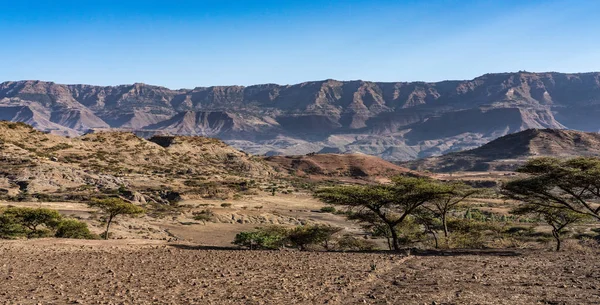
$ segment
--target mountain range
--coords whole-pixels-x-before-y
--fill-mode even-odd
[[[0,120],[25,122],[40,130],[62,135],[75,136],[99,130],[114,129],[133,132],[147,138],[158,134],[199,135],[219,138],[238,149],[255,154],[278,155],[296,155],[314,152],[333,153],[359,152],[394,161],[404,161],[478,147],[501,136],[532,128],[573,129],[585,131],[600,131],[600,73],[543,73],[515,72],[483,75],[472,80],[432,82],[381,82],[324,80],[291,85],[219,86],[176,90],[143,84],[112,86],[64,85],[40,81],[8,81],[0,84]]]

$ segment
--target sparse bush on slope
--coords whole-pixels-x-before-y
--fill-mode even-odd
[[[73,219],[63,219],[58,223],[56,232],[54,237],[60,238],[83,239],[99,239],[99,236],[91,233],[86,223]]]

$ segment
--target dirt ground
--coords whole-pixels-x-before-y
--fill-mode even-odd
[[[178,244],[147,240],[121,240],[95,241],[41,239],[25,241],[3,241],[0,245],[0,304],[313,304],[600,304],[600,263],[595,252],[570,252],[524,251],[430,252],[406,254],[376,253],[343,253],[276,251],[253,251],[203,247],[190,244]]]
[[[270,193],[261,193],[256,196],[247,196],[240,200],[191,200],[181,201],[181,205],[190,208],[182,208],[182,213],[174,217],[170,216],[155,218],[147,216],[131,218],[120,216],[116,218],[111,228],[112,239],[152,239],[167,240],[173,238],[178,240],[206,246],[230,246],[236,234],[242,231],[252,230],[257,227],[273,224],[292,226],[298,225],[302,222],[322,223],[344,228],[346,232],[357,234],[361,232],[360,228],[357,224],[347,221],[344,216],[327,213],[320,213],[319,209],[325,205],[309,194],[304,193],[290,194],[278,194],[272,197]],[[55,209],[65,216],[74,217],[87,223],[93,232],[99,234],[105,231],[105,223],[96,218],[90,217],[94,209],[89,208],[85,203],[69,202],[10,202],[0,201],[0,207],[13,206]],[[219,216],[208,222],[194,221],[192,211],[199,211],[209,209]],[[221,207],[221,203],[228,203],[232,206],[225,208]]]

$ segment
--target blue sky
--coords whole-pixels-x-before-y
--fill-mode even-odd
[[[436,81],[448,79],[470,79],[485,73],[523,70],[573,72],[600,71],[600,1],[588,0],[554,1],[550,0],[440,1],[333,0],[327,1],[270,0],[256,1],[125,1],[58,0],[48,1],[0,1],[0,60],[0,81],[34,79],[68,83],[111,85],[141,82],[175,88],[192,88],[198,86],[271,83],[289,84],[322,79],[389,81]]]

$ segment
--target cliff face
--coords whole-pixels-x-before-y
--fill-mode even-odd
[[[142,84],[103,87],[86,85],[63,85],[38,81],[7,82],[0,84],[0,119],[26,122],[41,130],[68,135],[81,134],[90,129],[120,128],[146,135],[159,134],[205,135],[221,138],[240,149],[257,154],[301,154],[320,151],[359,152],[380,156],[390,160],[405,160],[475,147],[501,136],[530,128],[565,128],[593,131],[600,131],[600,73],[565,74],[564,73],[514,73],[489,74],[467,81],[388,83],[325,80],[284,86],[272,84],[245,87],[239,86],[213,87],[175,90]]]

